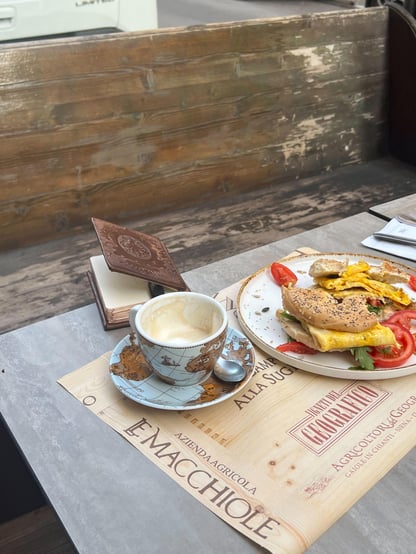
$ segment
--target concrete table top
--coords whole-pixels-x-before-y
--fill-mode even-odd
[[[32,470],[79,552],[89,554],[144,552],[226,553],[256,552],[260,549],[209,511],[57,384],[56,380],[112,349],[126,333],[126,329],[104,332],[95,304],[0,335],[0,412]],[[364,553],[393,554],[413,552],[415,547],[416,495],[416,449],[412,450],[307,551],[312,554],[339,554]],[[234,256],[183,274],[191,289],[212,294],[299,247],[306,246],[329,252],[362,252],[376,254],[361,246],[360,241],[380,227],[380,218],[364,213]]]

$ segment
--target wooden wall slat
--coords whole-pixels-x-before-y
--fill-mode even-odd
[[[356,91],[351,80],[346,81],[342,94],[338,93],[341,83],[327,83],[316,89],[316,100],[305,87],[298,95],[303,98],[297,107],[290,103],[292,92],[289,87],[279,94],[263,95],[256,103],[253,99],[244,98],[235,105],[224,103],[182,112],[154,113],[151,124],[144,123],[145,130],[130,128],[121,119],[78,127],[79,137],[74,145],[74,129],[63,129],[54,135],[54,143],[51,147],[48,133],[33,134],[30,141],[26,140],[25,164],[22,164],[21,155],[17,152],[21,146],[20,137],[9,138],[0,154],[2,193],[4,200],[25,198],[50,192],[50,182],[44,179],[44,175],[53,170],[55,178],[53,192],[73,187],[86,187],[101,181],[124,178],[134,173],[139,178],[144,173],[160,172],[164,167],[176,170],[186,163],[200,163],[213,157],[236,156],[239,150],[260,148],[286,142],[288,135],[304,131],[299,121],[316,119],[324,133],[334,133],[340,131],[348,118],[348,128],[355,129],[358,136],[364,124],[371,133],[371,122],[365,121],[364,114],[369,113],[375,121],[381,121],[382,109],[377,89],[382,83],[379,75],[374,78],[367,77],[360,80],[360,93]],[[187,143],[193,146],[187,148],[178,140],[178,136],[185,128],[187,133]],[[221,121],[221,135],[218,140],[218,121]],[[250,144],[247,145],[246,133],[250,133]],[[375,108],[378,104],[380,113],[376,115]],[[80,160],[74,165],[75,155]],[[157,133],[160,128],[164,129],[164,133]],[[363,141],[357,138],[357,146]],[[32,171],[35,163],[37,171]]]
[[[181,109],[185,112],[194,106],[213,104],[227,98],[232,100],[282,88],[289,85],[303,91],[306,77],[309,87],[324,82],[330,82],[347,76],[356,77],[385,72],[384,46],[385,38],[380,38],[372,42],[370,50],[364,41],[339,43],[319,48],[314,46],[265,55],[253,54],[223,61],[219,64],[211,61],[201,60],[155,68],[152,72],[154,94],[149,94],[149,90],[142,86],[143,70],[137,69],[125,75],[92,75],[87,79],[74,75],[58,82],[43,81],[28,84],[24,87],[1,87],[3,116],[0,121],[0,133],[27,131],[31,128],[46,131],[56,127],[117,117],[128,117],[134,121],[147,112],[157,110]]]
[[[350,11],[329,13],[231,23],[204,25],[179,29],[162,29],[151,33],[144,31],[120,35],[116,34],[60,40],[28,43],[16,43],[11,50],[7,44],[0,46],[2,53],[0,60],[0,85],[43,79],[64,79],[69,75],[87,76],[102,71],[106,73],[119,72],[124,68],[152,66],[204,57],[211,58],[225,54],[281,51],[286,48],[325,44],[335,40],[342,41],[348,37],[351,42],[358,40],[370,41],[386,34],[386,13],[381,10],[363,11]],[[137,40],[141,43],[138,49]]]

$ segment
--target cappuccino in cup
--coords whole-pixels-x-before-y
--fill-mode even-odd
[[[184,386],[199,384],[209,378],[223,349],[227,331],[227,318],[225,308],[214,299],[206,295],[190,292],[172,292],[153,298],[142,305],[136,306],[130,311],[130,324],[137,337],[139,345],[150,367],[159,378],[173,385]]]

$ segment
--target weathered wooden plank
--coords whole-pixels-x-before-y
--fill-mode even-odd
[[[43,86],[48,86],[48,91],[42,91],[46,100],[64,104],[71,99],[84,97],[86,92],[96,99],[102,97],[103,99],[109,95],[120,96],[129,92],[136,94],[150,89],[148,82],[146,87],[141,87],[141,79],[146,81],[146,66],[143,60],[137,60],[138,66],[131,60],[132,66],[124,70],[121,61],[126,57],[122,55],[126,45],[117,38],[113,44],[109,38],[112,50],[116,49],[118,57],[116,67],[109,69],[107,65],[91,68],[87,62],[92,58],[77,60],[76,65],[59,64],[58,68],[54,62],[59,54],[53,46],[50,53],[46,47],[37,49],[44,55],[43,59],[33,51],[33,60],[30,60],[31,66],[30,77],[36,76],[36,80],[20,81],[8,84],[16,94],[21,93],[21,86],[33,87],[32,93]],[[213,77],[219,81],[228,79],[235,74],[235,66],[238,61],[239,76],[248,71],[245,67],[251,59],[254,65],[253,76],[276,71],[276,62],[284,57],[285,45],[281,44],[278,52],[254,53],[252,49],[249,54],[229,51],[219,60],[208,55],[205,49],[201,58],[191,58],[196,49],[189,50],[189,37],[185,44],[189,56],[173,64],[171,58],[168,63],[160,64],[154,59],[150,61],[152,77],[151,89],[157,90],[157,80],[160,84],[160,90],[169,89],[179,84],[182,88],[184,82],[191,86],[212,81]],[[366,58],[372,56],[373,62],[379,54],[377,50],[385,44],[383,35],[373,36],[371,40],[373,47],[378,42],[378,48],[367,48],[356,27],[353,35],[333,36],[328,44],[320,48],[317,42],[309,43],[307,48],[298,48],[292,51],[292,57],[298,58],[300,64],[305,65],[304,58],[309,58],[309,62],[315,62],[315,70],[320,64],[316,64],[319,55],[328,61],[331,57],[339,64],[339,56],[347,56],[343,63],[348,62],[347,53],[336,50],[341,46],[355,49],[356,53],[348,53],[355,63],[352,66],[356,72]],[[9,63],[18,64],[19,74],[24,72],[24,64],[18,57],[15,61],[10,55]],[[60,45],[61,54],[66,60],[72,51],[66,46]],[[135,49],[141,58],[143,52],[143,43],[136,40]],[[24,103],[30,107],[32,94],[27,92]],[[87,56],[88,50],[80,49],[77,56]],[[42,74],[42,68],[52,70],[54,75]],[[106,44],[99,42],[93,45],[101,50]],[[179,32],[175,38],[176,43],[185,36]],[[89,119],[94,119],[94,111],[89,114]],[[255,26],[262,38],[262,30]],[[216,44],[222,37],[215,36]],[[37,105],[36,96],[31,104]],[[105,58],[104,54],[100,50],[100,58]],[[288,60],[284,61],[288,69],[294,68],[287,65]],[[51,91],[51,87],[56,88],[58,93]],[[59,73],[64,66],[65,74]],[[81,45],[92,47],[87,42]],[[262,69],[262,63],[266,63],[266,67]],[[287,35],[292,38],[292,31]],[[33,67],[39,68],[35,73]]]
[[[1,226],[0,249],[63,235],[88,224],[90,216],[132,218],[192,205],[202,198],[214,200],[323,171],[381,155],[385,114],[385,14],[383,10],[362,10],[339,14],[298,17],[113,36],[7,47],[0,49],[0,88],[4,111],[0,126],[0,204]]]
[[[301,179],[294,184],[286,183],[278,187],[270,187],[214,202],[202,202],[186,209],[168,211],[160,215],[129,221],[128,225],[144,232],[157,235],[165,241],[181,271],[189,270],[226,257],[368,209],[372,205],[414,192],[416,184],[416,169],[386,158],[368,163],[349,166],[318,176]],[[0,319],[0,333],[92,302],[93,298],[85,273],[88,268],[89,256],[100,253],[98,242],[90,227],[87,232],[25,248],[1,253],[0,274],[0,311],[8,316]],[[321,245],[306,245],[317,248]]]
[[[233,52],[237,54],[246,53],[280,51],[286,47],[297,47],[323,44],[348,37],[351,41],[370,40],[385,35],[387,22],[387,12],[380,10],[367,11],[349,11],[339,14],[327,13],[271,19],[261,19],[243,22],[204,25],[179,29],[162,29],[155,32],[139,32],[124,36],[116,35],[96,37],[89,37],[32,43],[28,53],[28,43],[16,44],[11,50],[2,46],[3,54],[0,58],[0,85],[45,79],[65,79],[68,75],[89,76],[100,71],[120,73],[123,69],[130,71],[136,67],[144,68],[148,65],[171,63],[203,57],[212,58]],[[14,69],[19,66],[18,76]]]
[[[143,217],[197,204],[203,200],[225,199],[267,184],[280,185],[293,176],[297,178],[326,172],[335,167],[377,157],[383,137],[381,127],[377,136],[371,126],[367,132],[373,136],[373,141],[357,141],[357,132],[366,136],[366,122],[357,121],[351,114],[350,127],[347,131],[341,123],[332,120],[332,131],[328,132],[318,119],[311,118],[308,114],[284,128],[285,143],[253,145],[251,152],[238,153],[238,129],[235,133],[235,144],[231,148],[227,142],[218,145],[219,150],[217,158],[192,162],[184,169],[185,161],[175,161],[177,170],[167,176],[155,166],[153,170],[149,169],[140,179],[125,178],[61,191],[55,190],[40,196],[33,196],[9,202],[0,207],[2,230],[0,241],[4,246],[18,246],[26,243],[25,235],[41,238],[45,228],[51,236],[69,234],[75,227],[82,227],[89,219],[90,214],[106,218],[126,218]],[[15,240],[13,227],[17,220],[23,240]],[[198,153],[197,139],[193,150]],[[158,157],[158,162],[163,166],[164,160]],[[163,150],[170,150],[166,142]],[[229,132],[230,142],[234,134]],[[332,148],[325,148],[330,143]]]
[[[247,97],[254,103],[257,95],[269,94],[290,86],[295,94],[303,95],[293,99],[294,103],[301,103],[306,93],[313,98],[313,87],[321,84],[338,82],[348,76],[353,78],[385,72],[384,37],[370,44],[361,41],[332,44],[320,47],[313,46],[278,53],[241,55],[222,62],[222,72],[219,64],[202,59],[196,65],[187,61],[175,66],[169,65],[152,70],[152,94],[140,86],[141,70],[136,68],[126,75],[92,75],[87,79],[74,75],[57,83],[45,81],[27,85],[23,90],[19,87],[2,87],[3,115],[0,125],[0,132],[13,136],[32,129],[40,134],[60,126],[102,122],[107,119],[128,118],[124,123],[138,123],[143,132],[158,129],[152,117],[146,117],[147,112],[158,110],[164,115],[179,109],[185,116],[194,107],[231,103]],[[193,82],[194,73],[203,75],[199,82]],[[163,88],[157,87],[157,82],[163,83]],[[167,92],[163,96],[161,90]]]
[[[130,129],[139,136],[150,138],[152,133],[167,132],[171,133],[199,126],[202,122],[218,125],[219,121],[255,115],[259,112],[301,108],[305,105],[314,105],[318,113],[325,108],[328,101],[335,106],[350,98],[352,94],[361,95],[371,93],[377,100],[384,83],[385,73],[372,62],[366,73],[350,76],[347,81],[344,75],[332,74],[324,79],[320,73],[308,78],[305,87],[305,73],[300,70],[285,70],[273,75],[268,74],[255,84],[251,78],[242,78],[240,82],[230,81],[221,86],[221,96],[212,90],[198,89],[193,92],[199,95],[199,103],[190,108],[188,95],[189,87],[185,85],[177,97],[175,105],[166,103],[164,109],[148,109],[128,114],[100,113],[97,118],[94,110],[89,111],[90,120],[86,126],[86,120],[77,121],[77,106],[67,106],[68,111],[73,108],[71,126],[62,125],[59,129],[33,129],[28,138],[10,126],[9,134],[0,153],[2,161],[6,161],[14,155],[17,162],[20,153],[18,148],[22,141],[31,140],[31,149],[26,154],[35,156],[42,152],[51,141],[51,134],[56,133],[57,143],[52,145],[55,150],[72,144],[76,147],[87,147],[106,135],[116,134]],[[113,111],[116,106],[117,98],[107,99],[107,104],[113,101]],[[3,117],[0,125],[7,126],[7,121]],[[188,108],[184,109],[180,102],[181,97]]]
[[[305,146],[301,136],[287,143],[285,150],[272,149],[247,155],[243,162],[241,158],[237,162],[226,158],[221,164],[216,162],[212,165],[196,166],[186,172],[170,176],[169,181],[164,177],[151,174],[142,182],[143,187],[123,179],[119,182],[101,183],[87,191],[78,190],[68,191],[58,194],[51,193],[43,198],[35,198],[30,201],[12,202],[0,212],[0,218],[4,225],[0,238],[2,245],[17,247],[27,244],[26,237],[41,238],[46,229],[51,237],[69,235],[75,230],[84,228],[91,214],[101,218],[129,219],[165,213],[170,210],[189,207],[202,201],[224,200],[254,189],[252,182],[247,184],[247,175],[252,175],[253,182],[266,184],[272,182],[277,190],[276,178],[266,161],[280,169],[282,183],[286,182],[288,174],[303,177],[317,173],[317,167],[323,173],[334,167],[339,166],[339,155],[335,161],[322,152],[322,138],[316,137],[314,150]],[[353,149],[349,152],[344,146],[354,142],[354,134],[342,136],[337,148],[343,153],[346,164],[358,162],[361,154]],[[12,225],[18,220],[21,239],[17,238]],[[253,164],[259,164],[258,169],[253,173]],[[291,187],[296,191],[297,183],[291,183]],[[111,187],[111,195],[107,195],[107,187]],[[374,145],[368,142],[368,148],[373,149]],[[187,178],[184,183],[184,174]]]
[[[286,140],[288,134],[296,134],[297,120],[312,119],[318,120],[323,131],[338,134],[347,119],[350,128],[365,125],[367,133],[375,133],[383,117],[383,101],[378,91],[382,84],[382,75],[360,77],[360,93],[356,90],[348,79],[344,89],[339,93],[340,82],[324,83],[309,93],[299,90],[300,100],[298,107],[289,101],[294,92],[290,87],[268,94],[264,93],[255,103],[252,98],[244,98],[233,104],[223,101],[209,107],[205,106],[186,112],[158,112],[149,117],[151,123],[141,122],[134,127],[120,119],[107,123],[100,123],[79,127],[79,138],[69,146],[72,130],[64,129],[55,135],[54,145],[47,149],[50,138],[47,133],[34,134],[30,142],[30,150],[26,155],[26,164],[22,164],[18,149],[20,145],[21,137],[10,138],[0,154],[2,194],[4,201],[49,193],[51,189],[50,182],[45,177],[49,170],[54,172],[53,192],[122,178],[134,174],[139,178],[145,172],[162,172],[163,167],[172,172],[185,163],[199,162],[218,156],[236,156],[236,151],[251,150],[281,143]],[[356,132],[356,145],[367,142],[367,136]],[[186,142],[178,141],[178,135],[186,129]],[[219,137],[218,120],[222,123]],[[250,134],[250,141],[248,145],[246,134]],[[36,162],[36,171],[32,170]]]

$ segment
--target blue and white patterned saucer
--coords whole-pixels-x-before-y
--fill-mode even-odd
[[[240,361],[245,367],[247,374],[244,380],[238,383],[224,383],[213,375],[206,381],[199,385],[185,386],[174,386],[166,383],[152,373],[133,334],[124,337],[117,345],[113,351],[110,360],[110,373],[113,383],[125,396],[138,403],[143,405],[165,410],[192,410],[214,405],[226,400],[244,388],[254,374],[255,356],[252,344],[242,333],[235,329],[228,328],[226,342],[222,354],[222,358]]]

